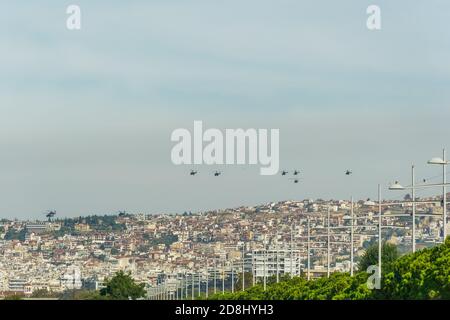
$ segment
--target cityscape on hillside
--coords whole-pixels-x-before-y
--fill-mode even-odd
[[[137,282],[145,285],[148,298],[181,298],[183,287],[185,297],[220,291],[233,291],[240,286],[240,275],[249,274],[251,284],[264,282],[271,277],[279,278],[285,275],[303,275],[309,278],[322,277],[334,272],[349,272],[357,266],[360,257],[368,246],[378,241],[378,202],[369,199],[356,201],[344,200],[307,200],[298,201],[284,201],[253,206],[197,213],[145,215],[121,212],[117,215],[103,216],[91,216],[61,219],[51,214],[47,220],[40,221],[0,220],[0,295],[22,294],[30,297],[35,292],[44,291],[61,294],[71,290],[98,290],[103,287],[104,281],[120,270],[130,273]],[[435,245],[443,240],[442,205],[442,196],[418,198],[413,203],[409,194],[402,201],[391,203],[383,201],[382,239],[397,246],[402,253],[411,251],[412,235],[411,210],[414,203],[417,217],[415,240],[418,249]],[[351,240],[355,257],[351,257]],[[159,290],[164,285],[164,296]],[[310,261],[306,258],[310,249]]]
[[[287,311],[285,301],[340,300],[450,300],[450,161],[447,155],[450,133],[450,33],[449,22],[450,1],[376,1],[282,0],[170,1],[158,0],[62,2],[44,0],[36,1],[9,1],[0,15],[0,300],[145,300],[143,312],[167,311],[162,320],[219,316],[289,319],[304,309],[299,303],[290,304],[295,312]],[[329,307],[334,314],[364,315],[373,305],[359,313],[350,306],[344,311]],[[100,312],[121,310],[129,318],[131,309],[114,302],[113,308],[97,308]],[[312,304],[314,314],[323,310]]]

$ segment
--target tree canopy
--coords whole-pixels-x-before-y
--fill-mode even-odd
[[[131,276],[130,274],[120,271],[115,274],[115,276],[108,280],[106,280],[105,286],[106,287],[100,290],[100,295],[108,299],[113,300],[135,300],[143,297],[147,294],[144,288],[145,284],[137,284]]]
[[[374,265],[378,265],[378,243],[374,243],[368,247],[362,257],[358,264],[358,270],[361,272],[365,272],[368,268],[370,266]],[[392,263],[398,259],[399,255],[398,251],[396,246],[392,244],[384,242],[382,245],[382,265],[384,270],[387,270],[391,267]]]
[[[374,255],[374,247],[378,248],[376,244],[368,248],[360,265],[360,270],[353,277],[348,273],[332,273],[329,278],[324,277],[308,281],[303,277],[284,278],[278,283],[269,283],[265,292],[261,284],[240,292],[211,295],[210,299],[251,300],[337,300],[344,299],[348,300],[391,299],[450,299],[450,236],[444,244],[431,248],[424,249],[411,254],[407,254],[399,258],[395,246],[388,244],[383,245],[383,261],[381,288],[372,290],[367,286],[367,279],[372,275],[365,272],[367,266],[377,264],[377,248]]]

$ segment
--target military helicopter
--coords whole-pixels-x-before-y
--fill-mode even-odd
[[[52,218],[56,215],[56,211],[54,210],[50,210],[45,214],[48,219],[48,221],[51,221],[51,217]]]
[[[197,174],[199,172],[192,170],[190,172],[191,177],[192,176],[193,176]]]
[[[216,177],[221,175],[221,172],[219,171],[215,171],[214,173],[214,177],[215,175]]]
[[[351,170],[347,170],[345,174],[348,176],[350,176],[353,172]]]
[[[284,171],[284,169],[281,173],[282,176],[285,176],[288,172],[289,171]]]
[[[294,169],[293,175],[298,175],[300,172],[301,171],[295,170]]]
[[[127,212],[125,211],[119,211],[118,215],[119,217],[123,217],[127,215]]]
[[[297,178],[293,178],[289,180],[294,180],[292,181],[296,184],[299,183],[299,179]]]

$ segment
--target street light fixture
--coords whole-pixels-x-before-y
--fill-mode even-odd
[[[436,187],[442,187],[443,189],[443,237],[445,242],[447,235],[447,211],[446,186],[449,185],[446,180],[446,167],[450,162],[446,160],[446,153],[444,148],[442,158],[438,157],[435,157],[428,161],[428,164],[439,165],[443,167],[443,183],[425,184],[415,185],[415,177],[414,164],[412,167],[412,182],[411,186],[404,187],[397,181],[389,187],[389,190],[405,190],[407,189],[412,190],[412,200],[413,212],[412,216],[413,222],[413,231],[412,240],[413,252],[415,252],[415,216],[416,207],[415,190],[419,188]]]
[[[445,165],[449,164],[449,162],[442,159],[443,158],[437,157],[435,157],[433,158],[426,163],[430,164]]]
[[[439,165],[443,166],[442,167],[443,173],[443,186],[442,184],[443,192],[443,242],[445,242],[447,235],[446,227],[447,227],[447,209],[446,188],[446,167],[449,163],[446,159],[446,153],[444,148],[443,150],[443,156],[442,158],[438,157],[435,157],[428,161],[428,164]]]
[[[416,228],[416,205],[415,200],[416,202],[415,192],[417,188],[415,184],[415,167],[416,166],[412,165],[412,183],[410,187],[403,187],[397,180],[394,184],[389,187],[389,190],[400,190],[411,189],[412,191],[412,252],[414,253],[416,250],[415,230]]]
[[[403,187],[398,181],[396,182],[389,187],[389,190],[404,190],[407,188]]]

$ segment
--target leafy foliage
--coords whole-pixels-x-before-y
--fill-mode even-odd
[[[445,244],[431,248],[419,251],[413,254],[405,255],[396,262],[393,269],[384,276],[383,287],[384,297],[388,299],[450,299],[450,237],[447,237]]]
[[[378,243],[374,243],[374,244],[368,247],[362,257],[358,264],[358,268],[360,272],[366,271],[368,267],[374,265],[378,265]],[[399,254],[395,245],[383,242],[382,247],[382,265],[384,270],[389,270],[393,262],[397,260],[399,256]]]
[[[20,230],[15,230],[17,229],[10,228],[6,233],[4,239],[7,240],[16,240],[25,241],[26,231],[26,229],[24,228]]]
[[[75,229],[75,225],[79,223],[83,223],[89,225],[92,231],[108,232],[124,231],[126,227],[124,224],[117,222],[118,216],[112,215],[106,215],[100,216],[96,215],[92,215],[92,216],[72,218],[67,218],[61,219],[56,221],[61,223],[61,227],[59,231],[54,231],[53,234],[56,237],[64,236],[66,234],[75,234],[79,233]]]
[[[171,233],[166,233],[168,234],[163,234],[159,237],[154,237],[156,238],[150,237],[148,237],[149,245],[154,246],[161,244],[164,244],[166,247],[178,241],[178,236]]]
[[[245,272],[244,275],[244,284],[245,288],[249,288],[252,286],[253,280],[253,274],[250,272]],[[235,285],[235,289],[238,291],[242,289],[242,272],[237,275],[237,279]]]
[[[145,284],[136,284],[134,280],[129,273],[128,275],[122,271],[120,271],[115,274],[115,276],[105,282],[106,287],[100,291],[100,295],[110,300],[135,300],[141,298],[145,296],[146,292],[144,288]]]
[[[355,277],[351,277],[348,273],[334,273],[328,278],[320,278],[315,280],[309,281],[302,277],[295,277],[268,285],[266,291],[263,290],[263,286],[260,284],[247,290],[232,294],[228,293],[212,296],[211,299],[253,300],[331,300],[354,299],[366,299],[370,298],[371,292],[365,285],[368,276],[362,272]]]
[[[67,290],[62,297],[62,299],[73,300],[135,300],[144,297],[146,293],[144,289],[144,284],[136,284],[134,280],[130,275],[123,272],[124,271],[118,271],[112,278],[105,281],[105,287],[99,291],[87,290]]]
[[[320,278],[309,281],[302,277],[289,278],[284,276],[279,283],[269,283],[265,292],[260,284],[241,292],[212,295],[209,299],[242,300],[344,300],[393,299],[450,299],[450,236],[444,244],[431,248],[423,250],[397,258],[398,254],[394,245],[383,245],[383,270],[381,290],[372,290],[368,288],[367,281],[370,275],[361,270],[352,277],[347,273],[332,273],[329,278]],[[377,251],[375,255],[371,246],[367,251],[359,268],[364,271],[365,265],[377,265]]]
[[[31,296],[31,298],[58,298],[60,294],[52,292],[45,289],[34,290]]]

